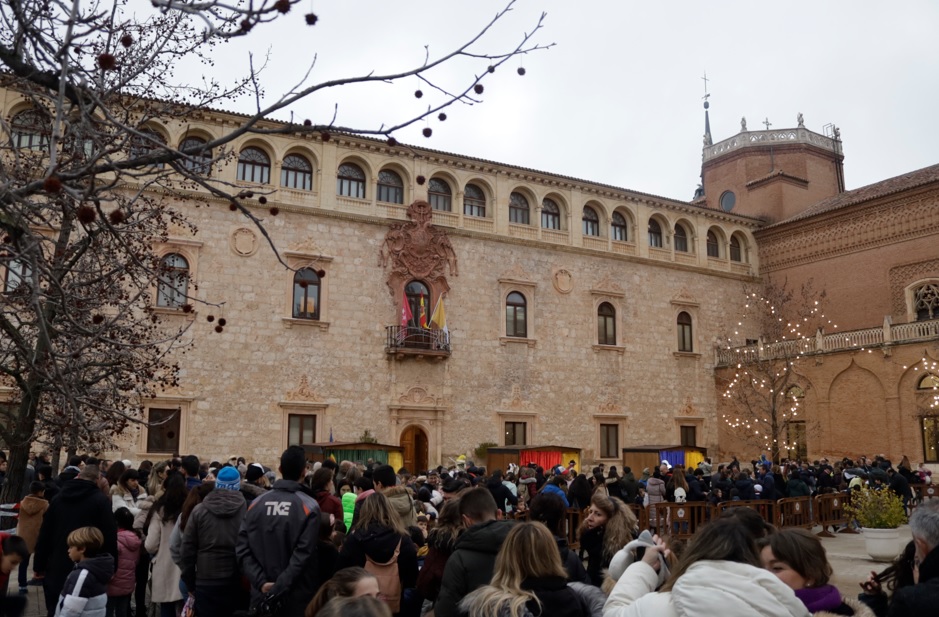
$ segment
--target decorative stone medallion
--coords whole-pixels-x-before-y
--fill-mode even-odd
[[[553,281],[553,286],[559,293],[566,294],[570,293],[573,288],[573,278],[571,273],[565,269],[559,269],[554,272]]]
[[[236,254],[243,257],[248,257],[253,255],[257,252],[259,245],[258,237],[252,229],[245,227],[240,227],[231,233],[229,241],[232,251]]]

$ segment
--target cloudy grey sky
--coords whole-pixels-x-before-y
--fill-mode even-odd
[[[534,40],[557,45],[513,61],[486,79],[482,105],[455,105],[445,123],[432,120],[433,137],[423,138],[424,122],[395,134],[401,142],[587,179],[683,200],[691,199],[699,177],[703,128],[703,73],[708,71],[712,128],[715,142],[736,134],[745,115],[750,130],[761,129],[767,117],[774,128],[794,127],[801,111],[808,129],[821,132],[828,122],[839,126],[844,144],[846,182],[850,189],[939,162],[936,140],[939,135],[939,3],[930,0],[825,2],[677,1],[639,2],[620,0],[518,0],[513,12],[473,49],[479,52],[509,51],[545,10],[547,18]],[[249,47],[256,55],[271,51],[263,81],[269,98],[294,84],[317,53],[312,81],[408,68],[423,61],[425,44],[435,57],[473,36],[505,3],[501,0],[445,1],[309,0],[280,21],[224,48],[216,70],[233,74],[246,68]],[[323,91],[294,109],[296,117],[327,121],[338,104],[338,124],[372,129],[416,114],[437,99],[414,77],[396,85],[348,86]],[[456,61],[434,75],[448,89],[466,84],[485,64]],[[303,25],[303,13],[312,10],[321,18],[315,28]],[[528,73],[522,78],[515,73],[521,61]],[[427,94],[419,101],[412,94],[419,87]],[[251,111],[246,100],[238,110]]]

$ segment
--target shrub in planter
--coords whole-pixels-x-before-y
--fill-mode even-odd
[[[850,503],[844,507],[849,516],[858,521],[862,528],[883,529],[895,529],[907,522],[907,518],[902,501],[894,492],[886,488],[878,490],[867,488],[852,493]]]

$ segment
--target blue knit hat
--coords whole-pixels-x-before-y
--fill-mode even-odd
[[[240,485],[241,477],[239,471],[234,467],[229,466],[221,469],[217,475],[215,485],[216,489],[234,490],[235,491],[240,490]]]

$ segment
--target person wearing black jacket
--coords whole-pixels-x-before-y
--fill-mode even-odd
[[[939,603],[939,500],[927,500],[916,508],[910,519],[910,528],[915,548],[914,563],[918,564],[919,577],[916,584],[895,590],[890,603],[888,617],[915,617],[936,615],[936,607]]]
[[[567,574],[567,581],[589,584],[590,580],[583,562],[574,551],[570,550],[564,530],[567,511],[560,497],[549,493],[539,493],[531,502],[529,514],[530,520],[544,523],[552,534],[558,546],[562,563]]]
[[[320,509],[317,501],[302,491],[300,483],[306,471],[305,451],[298,446],[292,446],[283,452],[280,462],[281,480],[277,480],[270,491],[266,492],[263,499],[255,499],[248,508],[240,528],[236,550],[236,557],[251,586],[251,607],[256,607],[266,595],[277,598],[283,603],[279,615],[286,617],[300,617],[322,583],[317,576],[317,546],[320,524]]]
[[[703,502],[707,498],[701,478],[703,475],[703,471],[699,468],[692,473],[686,473],[686,481],[689,487],[688,493],[686,498],[688,502]]]
[[[492,472],[492,474],[486,486],[492,495],[499,510],[504,514],[506,513],[506,501],[512,506],[518,506],[518,498],[512,494],[510,490],[502,483],[503,475],[501,470],[497,469]]]
[[[100,473],[97,466],[87,465],[74,479],[65,481],[59,494],[44,515],[37,542],[33,565],[35,577],[43,580],[43,588],[49,617],[54,617],[57,602],[65,583],[74,566],[68,554],[67,536],[74,530],[84,527],[96,527],[104,537],[102,552],[110,554],[116,564],[118,554],[117,541],[117,526],[113,516],[111,500],[100,491],[97,484]]]

